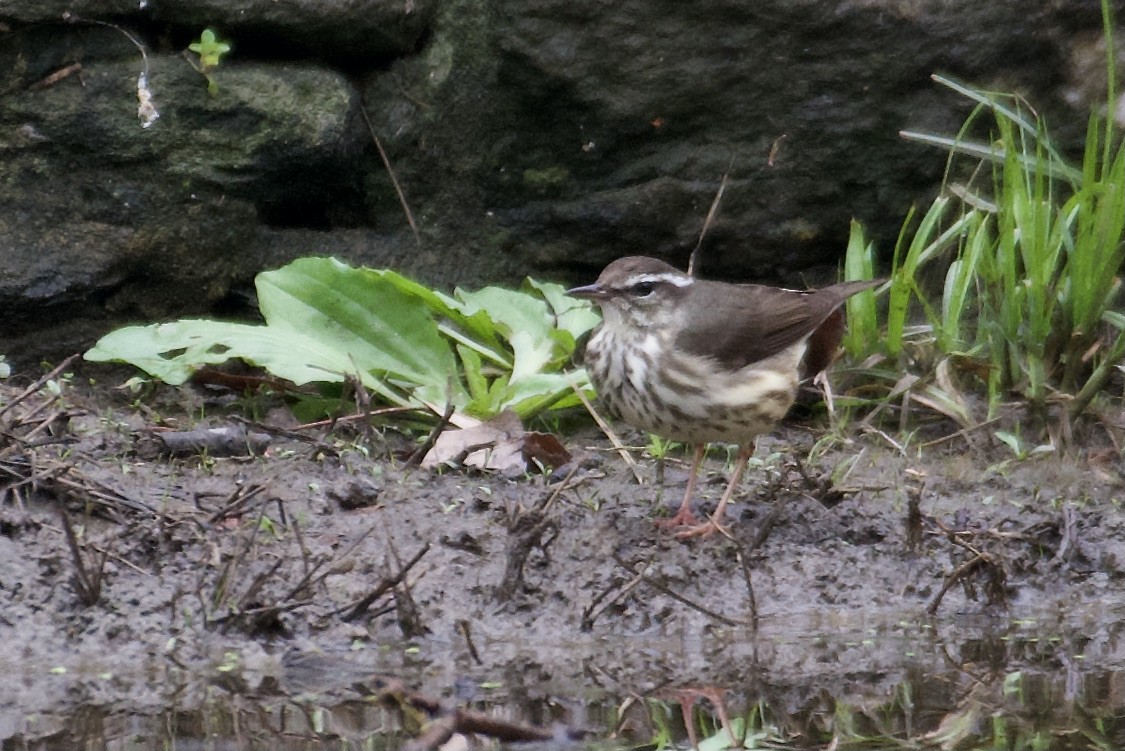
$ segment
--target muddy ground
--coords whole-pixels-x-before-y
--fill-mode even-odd
[[[762,443],[729,517],[734,539],[677,540],[652,523],[678,503],[688,473],[682,451],[661,464],[635,451],[642,483],[591,425],[562,436],[580,467],[508,477],[474,471],[405,469],[401,457],[421,435],[405,435],[389,423],[368,436],[346,425],[271,435],[266,454],[250,458],[152,456],[152,430],[231,425],[235,416],[283,429],[296,423],[278,398],[247,401],[221,389],[160,387],[138,394],[113,388],[129,374],[84,366],[71,378],[11,405],[32,379],[13,377],[0,388],[0,690],[0,737],[34,739],[44,720],[91,707],[134,714],[198,707],[216,694],[355,698],[390,677],[429,697],[529,706],[535,698],[582,706],[592,695],[643,696],[684,685],[736,686],[749,702],[764,693],[794,708],[821,691],[878,692],[911,653],[956,660],[987,641],[980,634],[1024,629],[1055,640],[1048,661],[1066,653],[1111,671],[1125,662],[1117,637],[1124,610],[1125,520],[1120,458],[1099,426],[1088,426],[1069,451],[1020,460],[985,429],[918,448],[956,429],[936,421],[905,435],[865,429],[857,422],[833,432],[822,414],[787,423]],[[724,487],[727,454],[716,450],[708,458],[700,505],[709,511]],[[580,712],[513,712],[522,721],[591,724]],[[1008,670],[1036,656],[1005,655]],[[804,458],[804,478],[791,457]]]

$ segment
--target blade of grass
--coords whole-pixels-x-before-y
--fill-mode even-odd
[[[977,212],[971,212],[974,218],[966,229],[967,236],[961,256],[952,263],[947,272],[942,299],[941,325],[937,333],[939,346],[943,352],[948,353],[964,348],[965,343],[962,334],[962,322],[968,313],[967,306],[968,297],[979,276],[978,266],[983,252],[991,243],[987,217]]]
[[[965,141],[959,139],[914,131],[903,130],[899,134],[901,138],[939,147],[966,156],[978,158],[999,164],[1003,163],[1007,155],[1007,150],[979,142]],[[1081,181],[1082,175],[1080,171],[1061,162],[1050,162],[1042,165],[1036,164],[1035,160],[1017,154],[1017,158],[1027,166],[1045,170],[1052,176],[1075,182]]]
[[[869,290],[849,298],[846,302],[847,328],[844,344],[846,350],[850,357],[858,359],[877,350],[879,344],[877,311],[873,292]],[[874,253],[874,245],[866,240],[861,223],[853,219],[851,223],[848,245],[845,253],[844,274],[845,280],[864,280],[873,279],[875,270]]]

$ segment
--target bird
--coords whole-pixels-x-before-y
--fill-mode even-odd
[[[843,303],[853,295],[879,284],[881,280],[849,281],[814,290],[801,291],[754,284],[737,284],[696,278],[657,258],[630,255],[611,262],[593,284],[567,289],[569,296],[594,302],[604,318],[588,340],[584,355],[587,372],[610,416],[663,438],[695,446],[685,496],[675,515],[656,524],[677,529],[676,537],[689,538],[720,532],[731,537],[723,522],[725,510],[755,449],[757,436],[770,432],[794,404],[800,383],[826,369],[836,358],[844,330]],[[712,442],[736,443],[740,450],[728,484],[713,514],[702,524],[690,508],[706,445]]]

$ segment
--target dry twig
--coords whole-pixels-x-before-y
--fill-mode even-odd
[[[500,602],[508,602],[522,586],[524,579],[524,566],[532,550],[538,546],[544,552],[554,539],[554,535],[543,542],[543,535],[549,530],[557,532],[558,526],[556,522],[548,513],[551,507],[563,491],[572,487],[570,481],[579,469],[577,463],[570,470],[564,479],[558,483],[530,509],[516,514],[508,521],[509,543],[505,571],[501,581],[494,593],[494,598]]]
[[[364,615],[375,602],[387,592],[398,586],[412,569],[430,549],[430,543],[426,542],[422,547],[394,576],[383,578],[369,593],[353,603],[333,611],[330,615],[337,615],[347,612],[341,617],[346,621],[353,621]]]
[[[70,367],[79,356],[77,353],[68,357],[48,373],[37,380],[0,409],[0,418],[5,415],[16,406],[38,391],[48,382]]]
[[[752,625],[744,621],[735,620],[727,617],[691,600],[645,574],[634,569],[632,564],[627,562],[615,553],[613,558],[618,565],[634,576],[640,576],[643,583],[696,611],[725,625],[732,626]]]
[[[59,512],[64,532],[74,565],[75,572],[72,582],[80,602],[87,607],[97,604],[101,595],[104,578],[104,567],[109,555],[104,552],[95,557],[95,565],[88,567],[67,513],[61,506]]]
[[[446,702],[408,690],[397,679],[376,679],[375,683],[380,686],[374,697],[386,707],[414,714],[421,713],[437,717],[438,727],[424,731],[422,735],[413,741],[411,747],[415,751],[433,751],[455,733],[483,735],[504,743],[514,743],[532,741],[547,741],[555,739],[559,734],[549,729],[509,722],[486,713],[451,706]],[[580,738],[582,733],[574,731],[565,731],[562,737],[574,740]]]
[[[389,176],[406,218],[415,238],[416,244],[420,246],[421,242],[418,228],[404,193],[384,148],[365,109],[361,106],[360,111],[379,154],[381,160]]]
[[[405,463],[405,467],[417,467],[434,446],[438,438],[448,427],[455,410],[454,404],[450,400],[447,404],[438,422],[422,444],[409,456]]]
[[[643,484],[643,480],[638,469],[636,462],[612,429],[595,409],[586,396],[577,386],[571,384],[572,388],[585,408],[608,439],[631,471],[638,484]]]
[[[716,216],[723,195],[729,179],[729,172],[734,160],[732,156],[726,171],[722,177],[718,188],[709,209],[696,244],[689,257],[687,274],[692,277],[695,273],[697,257],[706,236]]]

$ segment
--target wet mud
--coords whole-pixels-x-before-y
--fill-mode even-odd
[[[699,711],[718,727],[756,722],[814,745],[839,735],[841,705],[865,735],[930,736],[971,705],[978,730],[1011,696],[1012,681],[1045,701],[1031,716],[1084,702],[1120,717],[1125,527],[1120,459],[1112,448],[1095,445],[1021,459],[986,431],[919,447],[954,430],[936,424],[904,438],[859,425],[829,427],[823,415],[787,423],[763,441],[728,517],[733,536],[681,542],[652,523],[678,505],[688,474],[683,451],[657,461],[637,450],[633,469],[589,426],[562,435],[577,462],[556,471],[504,476],[465,469],[409,470],[401,460],[420,437],[390,426],[364,432],[345,424],[298,432],[279,399],[248,403],[222,391],[159,388],[139,396],[83,382],[84,374],[11,405],[27,383],[3,385],[0,454],[0,736],[9,744],[64,748],[92,737],[210,737],[253,733],[296,748],[308,738],[419,740],[433,719],[472,706],[551,737],[653,741],[664,732],[683,739]],[[153,430],[243,425],[271,436],[263,456],[152,455]],[[723,489],[728,455],[715,449],[700,485],[700,511],[710,511]]]

